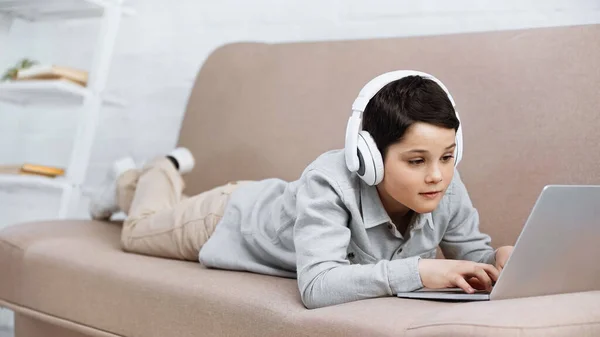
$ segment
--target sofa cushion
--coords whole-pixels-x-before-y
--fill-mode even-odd
[[[121,252],[119,244],[120,224],[91,221],[56,221],[24,224],[10,227],[0,232],[0,294],[0,298],[13,305],[27,308],[87,326],[124,336],[195,336],[200,333],[204,336],[240,335],[275,336],[293,336],[320,335],[337,336],[392,335],[405,330],[411,322],[431,311],[450,305],[446,303],[418,302],[393,298],[369,300],[320,310],[307,310],[302,305],[295,280],[238,272],[210,270],[196,263],[163,259]]]
[[[450,303],[389,298],[373,299],[308,311],[302,306],[295,280],[238,272],[209,270],[196,263],[150,257],[122,252],[119,245],[120,224],[92,221],[55,221],[16,225],[0,232],[0,298],[16,308],[23,307],[65,320],[119,335],[130,336],[220,336],[224,335],[263,336],[398,336],[407,331],[410,336],[436,336],[449,331],[462,335],[497,335],[507,333],[522,336],[536,336],[554,331],[558,335],[600,335],[600,292],[595,292],[480,303]]]
[[[538,336],[542,337],[555,336],[600,336],[600,291],[591,292],[567,294],[485,302],[462,303],[459,307],[445,308],[417,321],[410,327],[408,336],[438,336],[445,335],[468,336]]]
[[[363,85],[379,74],[396,69],[417,69],[433,74],[446,85],[456,101],[464,130],[464,156],[459,166],[461,176],[480,215],[482,231],[491,235],[495,247],[514,244],[542,188],[548,184],[600,184],[600,151],[594,151],[600,142],[599,124],[600,89],[600,24],[592,25],[398,38],[282,43],[251,43],[229,44],[214,51],[202,66],[189,99],[178,142],[192,151],[196,159],[196,170],[185,177],[186,191],[192,195],[234,180],[252,180],[275,177],[290,180],[296,180],[309,163],[326,150],[343,147],[346,127],[352,104]]]

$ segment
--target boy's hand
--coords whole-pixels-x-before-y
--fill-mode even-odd
[[[419,271],[423,285],[427,288],[439,289],[457,287],[461,288],[468,293],[472,293],[475,291],[472,285],[480,285],[484,290],[491,291],[492,287],[492,283],[498,279],[499,271],[493,266],[489,264],[472,262],[473,261],[435,259],[421,259],[419,262]]]
[[[502,246],[496,250],[495,256],[496,262],[496,267],[500,272],[503,269],[514,248],[513,246]]]

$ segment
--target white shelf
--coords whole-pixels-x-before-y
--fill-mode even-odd
[[[37,105],[41,104],[66,105],[74,106],[82,104],[84,99],[92,95],[90,91],[84,87],[66,80],[33,80],[29,81],[22,81],[4,82],[0,83],[0,101],[20,105]],[[122,106],[125,104],[117,100],[108,98],[103,103],[116,106]]]
[[[64,189],[70,185],[67,180],[61,177],[56,178],[52,178],[41,176],[32,175],[10,174],[0,174],[0,184],[5,185],[23,186],[30,187],[40,187],[51,188]]]
[[[97,17],[99,22],[95,51],[89,71],[91,75],[87,88],[65,80],[51,81],[46,80],[26,81],[14,81],[0,83],[0,101],[14,104],[46,106],[54,108],[64,105],[81,107],[82,113],[74,136],[73,149],[66,169],[70,177],[48,178],[41,176],[32,176],[0,174],[0,189],[5,185],[21,185],[25,187],[48,187],[61,189],[60,205],[57,214],[59,219],[71,217],[84,192],[83,185],[88,167],[100,113],[102,109],[102,103],[123,106],[123,102],[112,99],[106,94],[106,83],[122,16],[136,14],[131,10],[122,6],[124,0],[0,0],[0,15],[32,21],[47,20],[63,20],[75,18]]]
[[[8,15],[14,17],[29,21],[37,21],[60,20],[78,18],[83,18],[98,17],[102,16],[104,9],[109,6],[118,5],[116,1],[110,0],[0,0],[0,12]],[[134,10],[127,8],[123,8],[123,13],[127,15],[134,15]]]

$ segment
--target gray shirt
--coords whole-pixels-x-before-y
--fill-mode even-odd
[[[199,256],[200,262],[208,267],[237,270],[287,277],[297,277],[302,300],[307,308],[315,308],[368,298],[393,295],[399,292],[413,291],[423,287],[418,270],[419,258],[435,258],[438,244],[447,258],[468,260],[493,264],[495,255],[490,245],[490,237],[478,231],[479,219],[457,171],[439,205],[433,212],[414,216],[404,237],[396,228],[384,208],[375,187],[367,185],[356,175],[346,169],[343,149],[324,153],[308,166],[297,181],[287,182],[275,178],[243,184],[233,193],[224,214],[213,235],[203,247]]]

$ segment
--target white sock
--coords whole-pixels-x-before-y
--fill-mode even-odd
[[[183,147],[179,147],[170,152],[167,156],[170,156],[176,160],[179,167],[178,171],[182,174],[188,173],[192,171],[195,165],[195,160],[192,154],[188,149]]]
[[[108,173],[101,192],[93,197],[90,204],[90,214],[93,219],[100,220],[108,220],[115,213],[119,211],[116,198],[117,180],[124,172],[133,169],[137,169],[133,158],[127,157],[114,162]]]

